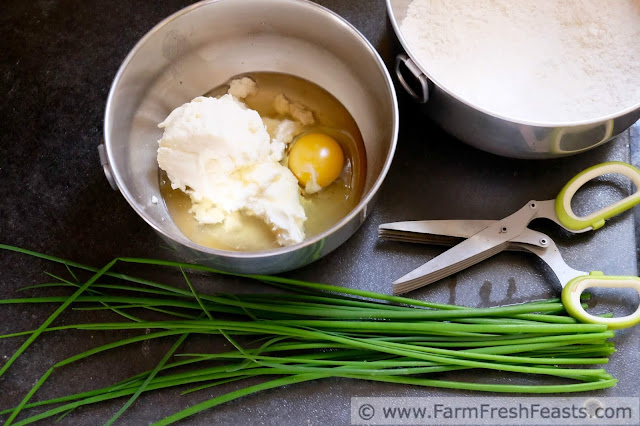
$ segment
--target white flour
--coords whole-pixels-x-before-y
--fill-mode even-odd
[[[416,58],[437,82],[475,105],[500,115],[528,121],[561,122],[591,119],[614,113],[640,102],[640,0],[413,0],[401,25],[401,31]]]

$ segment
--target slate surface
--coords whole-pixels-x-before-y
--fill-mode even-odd
[[[101,267],[115,256],[172,257],[152,230],[134,213],[119,193],[111,190],[100,169],[96,147],[101,141],[104,107],[109,86],[119,65],[134,43],[158,21],[191,2],[178,0],[144,1],[5,0],[0,8],[0,118],[0,241]],[[574,157],[549,161],[523,161],[501,158],[467,147],[428,123],[407,97],[400,94],[401,130],[397,154],[372,216],[346,244],[322,260],[288,275],[388,293],[391,281],[441,252],[442,248],[377,241],[377,224],[389,221],[415,219],[473,218],[497,219],[509,214],[531,199],[553,198],[569,177],[586,167],[605,160],[639,161],[640,130],[638,124],[616,140],[590,152]],[[184,424],[349,424],[351,396],[460,396],[466,393],[334,379],[268,391],[235,401],[190,419]],[[557,294],[559,288],[550,272],[530,255],[505,253],[411,295],[423,299],[476,306],[515,302]],[[555,238],[569,264],[578,269],[600,269],[611,274],[637,274],[634,215],[628,212],[597,232],[573,237],[544,222],[535,226]],[[36,399],[103,386],[154,366],[172,342],[168,340],[120,349],[56,372]],[[0,409],[15,405],[42,374],[56,361],[127,334],[70,333],[44,336],[37,340],[0,380]],[[377,48],[389,65],[398,51],[382,0],[319,0],[354,24]],[[144,424],[238,386],[232,384],[183,397],[173,390],[143,396],[121,419],[121,424]],[[639,397],[639,328],[620,332],[615,341],[618,348],[607,369],[620,380],[618,387],[592,395]],[[65,272],[43,261],[4,252],[0,253],[0,298],[17,297],[17,287],[49,281],[42,271]],[[50,306],[4,306],[0,308],[0,333],[37,328],[52,310]],[[91,425],[106,421],[125,401],[77,409],[60,423]],[[589,204],[610,202],[630,191],[625,182],[593,188],[578,200],[578,210]],[[216,278],[197,282],[203,291],[253,291],[257,285]],[[20,339],[0,340],[0,357],[5,360],[22,344]],[[85,322],[90,315],[80,312],[66,314],[59,323]],[[184,351],[202,349],[210,343],[196,338]],[[611,298],[618,314],[625,312],[619,299]],[[225,347],[217,340],[215,348]]]

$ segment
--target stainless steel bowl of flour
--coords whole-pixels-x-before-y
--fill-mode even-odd
[[[355,232],[368,215],[394,155],[398,129],[398,113],[394,87],[384,64],[372,46],[353,26],[331,11],[311,2],[298,0],[220,0],[197,3],[163,20],[140,40],[123,62],[111,87],[106,107],[104,129],[105,144],[101,148],[101,158],[106,175],[138,214],[164,239],[189,259],[228,271],[252,274],[277,273],[303,266],[334,250]],[[173,109],[239,75],[253,72],[283,72],[311,81],[329,92],[345,106],[356,121],[364,140],[367,162],[364,192],[358,205],[332,228],[299,244],[261,252],[234,252],[203,247],[186,238],[173,222],[161,196],[156,154],[162,133],[158,126]]]
[[[558,2],[530,2],[523,0],[462,0],[458,1],[432,0],[386,0],[393,27],[405,51],[396,58],[396,73],[406,91],[424,106],[427,114],[444,129],[459,139],[480,149],[504,156],[519,158],[552,158],[579,153],[603,144],[628,128],[640,118],[640,30],[640,2],[636,0],[589,2],[575,0]]]

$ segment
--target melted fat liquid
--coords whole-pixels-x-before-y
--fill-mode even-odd
[[[345,156],[345,166],[340,178],[316,194],[307,194],[301,189],[301,203],[306,213],[305,232],[307,239],[332,227],[350,212],[358,203],[362,195],[366,173],[366,160],[363,140],[357,125],[348,111],[336,98],[320,87],[306,80],[286,74],[274,73],[253,73],[246,75],[257,83],[258,93],[243,99],[248,107],[257,111],[263,117],[286,118],[277,114],[273,105],[274,98],[282,93],[292,102],[300,103],[313,112],[316,123],[306,128],[304,133],[315,131],[324,132],[335,138],[342,146]],[[172,219],[187,238],[201,245],[224,250],[255,251],[275,248],[279,247],[269,226],[259,219],[238,213],[227,219],[224,224],[210,225],[199,224],[189,212],[191,202],[188,195],[179,190],[173,190],[165,173],[160,171],[161,192]],[[219,96],[225,94],[228,89],[227,84],[209,91],[206,96]]]

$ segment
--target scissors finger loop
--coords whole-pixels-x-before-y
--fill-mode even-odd
[[[636,324],[640,323],[640,304],[634,313],[623,317],[605,318],[592,315],[586,312],[581,305],[580,295],[588,288],[629,288],[636,289],[640,298],[640,278],[628,276],[599,276],[592,273],[592,275],[582,276],[573,279],[565,286],[562,292],[561,298],[567,312],[575,318],[583,322],[601,324],[606,324],[609,328],[614,329],[628,328]]]

